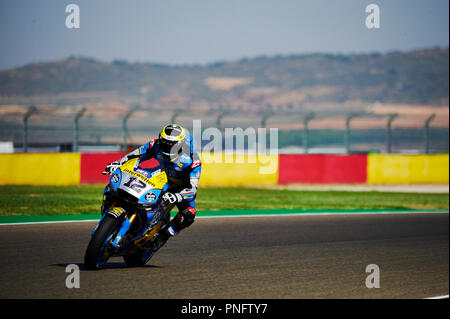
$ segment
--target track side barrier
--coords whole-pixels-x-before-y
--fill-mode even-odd
[[[206,153],[200,155],[202,162],[202,172],[200,181],[200,185],[219,186],[265,185],[276,185],[278,177],[278,155],[272,155],[263,156],[253,155],[238,155],[212,154]],[[81,154],[81,183],[108,183],[109,176],[100,175],[107,164],[125,155],[119,152],[114,154]],[[144,167],[156,165],[155,162],[147,161],[143,163]]]
[[[286,154],[261,156],[255,155],[232,155],[204,153],[200,155],[202,159],[202,173],[200,184],[212,186],[237,186],[270,185],[296,183],[318,183],[398,184],[449,184],[449,154],[413,155],[381,154],[359,155],[336,155],[302,154],[290,155]],[[107,164],[121,157],[123,153],[103,154],[56,153],[49,154],[35,153],[17,154],[0,154],[0,185],[76,185],[82,183],[98,183],[107,184],[109,177],[101,174]],[[150,167],[156,165],[153,161],[144,162],[145,167]]]
[[[366,169],[367,163],[367,155],[340,155],[310,154],[281,154],[279,157],[279,184],[300,183],[316,183],[320,184],[345,183],[366,183],[367,177]]]
[[[21,154],[0,154],[0,185],[54,185],[58,186],[75,185],[80,183],[80,153],[54,153],[50,154],[42,153],[29,153]]]
[[[222,153],[218,154],[200,153],[202,161],[202,173],[200,181],[200,185],[217,186],[241,186],[264,185],[277,185],[278,175],[279,160],[278,155],[262,155],[250,154],[234,155]]]
[[[81,183],[100,183],[104,184],[108,183],[110,176],[101,174],[109,163],[115,161],[126,154],[118,153],[96,154],[88,154],[81,154]]]
[[[368,158],[367,173],[368,171],[368,184],[449,184],[449,154],[406,155],[390,154],[370,154]]]
[[[263,156],[253,155],[232,155],[203,153],[205,154],[200,154],[202,161],[202,172],[200,181],[200,185],[219,186],[267,185],[276,185],[278,177],[278,155],[272,155]],[[119,158],[125,154],[116,153],[114,154],[82,154],[81,159],[81,183],[107,183],[109,176],[100,175],[107,164]],[[148,163],[144,161],[144,166]],[[154,165],[154,162],[148,166]]]

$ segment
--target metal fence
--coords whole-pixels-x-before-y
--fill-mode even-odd
[[[201,120],[202,130],[212,126],[223,131],[226,128],[278,128],[278,145],[280,153],[364,153],[368,152],[391,153],[448,153],[449,147],[448,106],[443,114],[423,113],[412,116],[398,113],[382,114],[362,112],[339,113],[286,111],[280,112],[266,111],[252,111],[219,109],[215,107],[201,111],[186,111],[182,109],[152,108],[143,108],[137,105],[132,105],[124,109],[98,109],[79,105],[62,107],[48,106],[31,106],[11,108],[0,106],[0,141],[13,142],[14,152],[111,151],[126,151],[144,143],[157,136],[160,129],[167,123],[177,122],[192,131],[193,127],[193,120]],[[207,139],[202,141],[203,144],[208,143]]]

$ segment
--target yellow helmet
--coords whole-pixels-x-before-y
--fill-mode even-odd
[[[184,128],[177,124],[169,124],[164,127],[160,133],[158,141],[159,147],[159,152],[162,158],[166,160],[173,160],[177,158],[182,152],[182,148],[185,142],[186,136],[186,132]]]

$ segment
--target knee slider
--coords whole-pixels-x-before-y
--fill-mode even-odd
[[[173,227],[177,230],[180,230],[191,225],[194,221],[196,212],[195,208],[191,207],[188,207],[182,211],[177,214],[173,219],[171,223]]]
[[[196,209],[192,207],[189,207],[182,211],[182,212],[184,216],[184,223],[188,225],[185,226],[188,226],[194,222],[195,217],[196,213]]]

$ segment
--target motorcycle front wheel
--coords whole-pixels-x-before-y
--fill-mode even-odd
[[[86,250],[84,261],[85,261],[85,265],[88,270],[97,270],[101,268],[107,261],[111,255],[111,254],[106,251],[112,238],[120,227],[121,221],[111,216],[107,215],[103,217],[103,218],[92,237]]]

